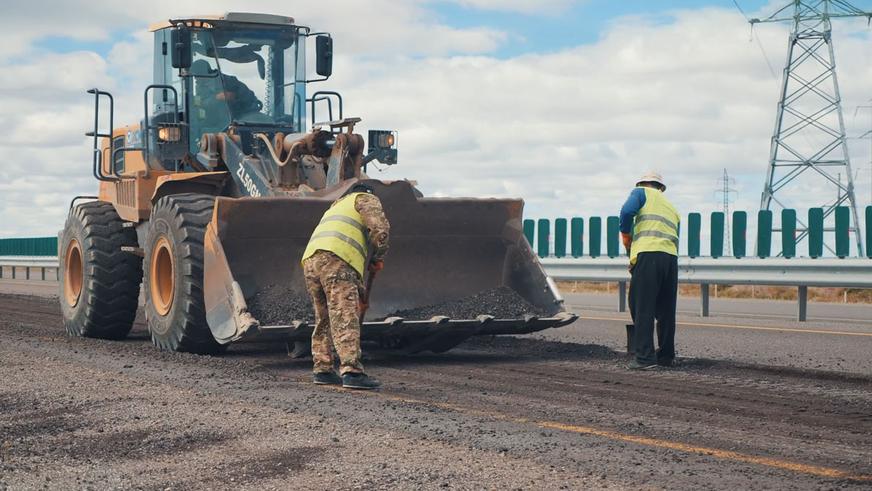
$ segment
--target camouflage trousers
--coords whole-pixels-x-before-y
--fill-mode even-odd
[[[359,301],[361,297],[362,283],[359,274],[347,263],[330,252],[319,251],[303,262],[303,270],[307,288],[312,300],[315,316],[315,326],[312,336],[312,353],[314,365],[314,372],[332,372],[334,363],[333,353],[334,347],[340,361],[340,373],[363,373],[361,360],[359,309]]]

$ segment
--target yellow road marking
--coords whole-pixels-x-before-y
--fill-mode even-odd
[[[369,392],[364,394],[377,396],[391,401],[430,406],[470,415],[483,417],[520,424],[531,424],[542,428],[596,436],[608,439],[708,456],[720,459],[757,465],[821,477],[866,482],[872,482],[872,474],[858,474],[834,468],[807,464],[772,458],[756,456],[732,451],[694,445],[673,441],[627,434],[591,427],[517,417],[498,412],[478,410],[452,404],[404,397],[381,392]]]
[[[751,330],[792,332],[849,336],[872,337],[872,333],[840,331],[824,330],[804,329],[781,327],[773,327],[753,326],[711,323],[683,322],[675,322],[678,325],[693,327],[717,327],[738,329]],[[606,317],[580,316],[580,319],[593,320],[601,320],[630,322],[631,318],[616,318]]]

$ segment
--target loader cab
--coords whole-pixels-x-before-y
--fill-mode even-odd
[[[219,19],[189,19],[172,21],[154,31],[154,93],[150,99],[152,123],[158,125],[164,122],[180,120],[184,129],[178,136],[186,141],[186,152],[196,155],[203,134],[226,131],[231,125],[269,128],[286,134],[304,132],[306,99],[305,44],[308,28],[296,26],[290,17],[255,14],[228,14]],[[160,156],[161,137],[154,134],[149,140],[156,158],[165,165],[174,156]]]

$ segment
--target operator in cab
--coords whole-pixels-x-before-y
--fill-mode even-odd
[[[629,301],[634,326],[632,343],[635,357],[626,368],[634,370],[648,370],[663,366],[675,366],[675,349],[674,344],[678,287],[677,266],[680,215],[664,194],[666,189],[662,176],[657,172],[649,171],[640,178],[620,212],[620,229],[623,243],[630,257],[630,271],[631,275]],[[659,348],[655,352],[653,340],[655,321]]]
[[[263,106],[252,90],[235,76],[228,74],[219,74],[218,70],[214,69],[207,60],[201,59],[194,62],[191,67],[190,72],[194,76],[196,97],[194,103],[203,111],[203,117],[209,119],[204,124],[210,127],[226,127],[232,119],[238,119],[251,114],[259,113]]]
[[[316,317],[311,348],[314,366],[313,382],[319,385],[341,385],[346,388],[370,390],[380,386],[380,382],[365,373],[361,360],[360,334],[364,298],[363,279],[366,270],[373,274],[384,267],[383,259],[388,249],[389,226],[380,201],[368,184],[359,182],[353,185],[325,212],[313,233],[302,257],[303,271],[308,292],[311,297]],[[334,369],[334,347],[340,362],[339,376]]]

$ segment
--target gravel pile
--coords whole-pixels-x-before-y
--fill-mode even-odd
[[[491,315],[498,319],[521,318],[527,315],[546,316],[546,312],[528,302],[511,288],[503,286],[497,288],[486,290],[465,298],[450,302],[397,311],[389,316],[397,316],[412,320],[419,320],[428,319],[434,316],[441,315],[454,319],[472,319],[483,314]]]
[[[287,284],[278,284],[264,287],[253,297],[247,300],[249,312],[263,325],[287,325],[296,320],[307,322],[314,322],[314,313],[309,296],[293,290]]]

